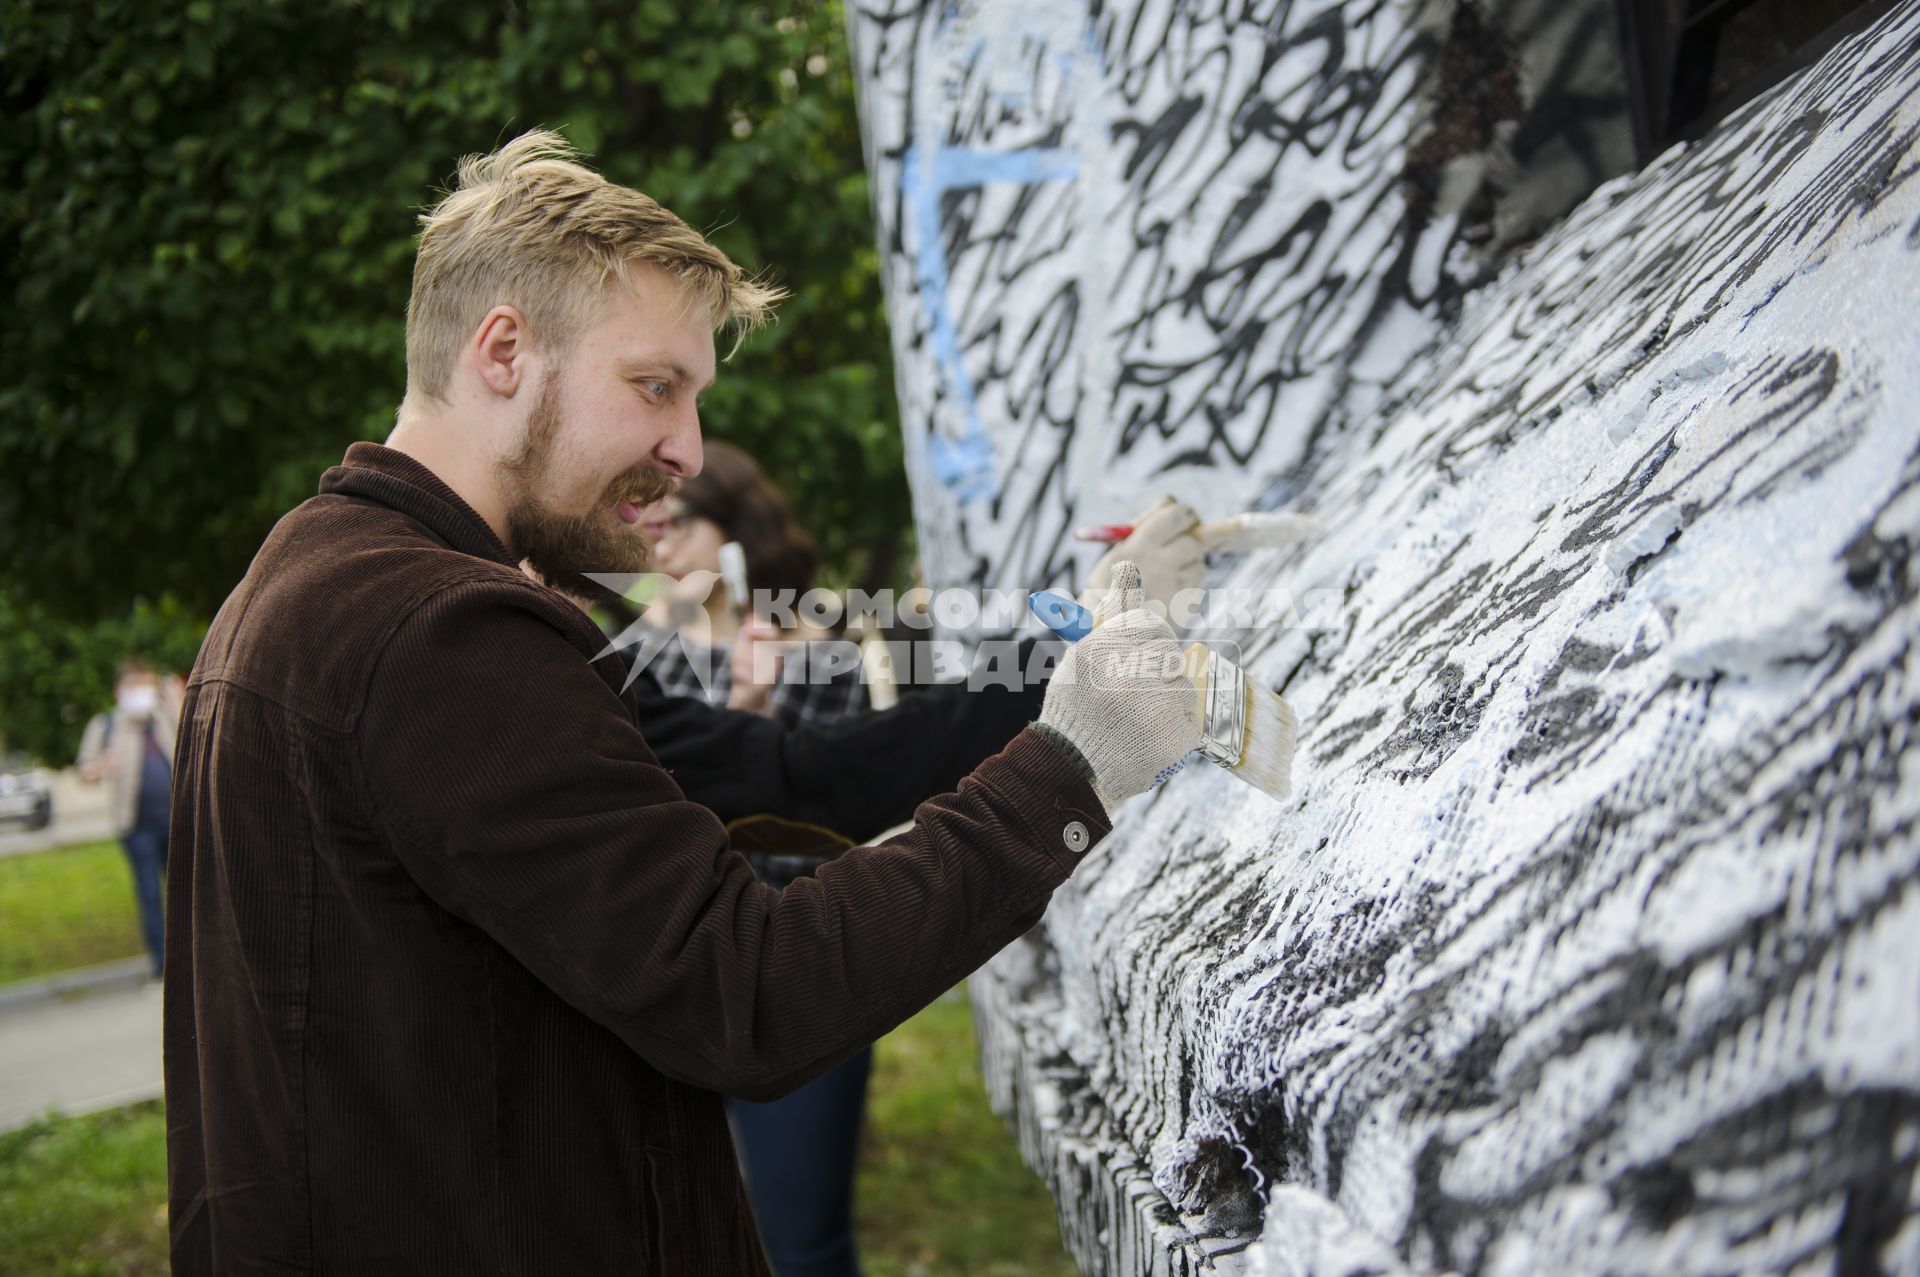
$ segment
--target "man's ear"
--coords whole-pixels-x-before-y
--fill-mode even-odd
[[[517,308],[502,304],[488,312],[470,339],[467,355],[482,383],[490,390],[503,397],[512,397],[531,370],[530,331],[524,316]]]

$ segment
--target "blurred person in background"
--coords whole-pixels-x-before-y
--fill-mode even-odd
[[[769,620],[738,617],[719,578],[721,545],[731,540],[741,543],[752,590],[803,594],[810,588],[819,557],[815,541],[796,520],[786,497],[748,453],[720,441],[707,441],[703,469],[642,514],[660,572],[689,587],[662,601],[670,615],[675,604],[702,610],[705,626],[687,626],[682,612],[674,639],[645,668],[666,693],[759,713],[787,725],[829,723],[867,709],[858,666],[833,676],[754,682],[752,650],[782,636]],[[785,1097],[764,1103],[727,1098],[736,1147],[764,1244],[777,1277],[859,1277],[853,1225],[853,1195],[860,1129],[872,1065],[870,1046]],[[760,880],[782,888],[853,844],[824,830],[761,818],[744,831],[736,823],[729,832]],[[710,637],[704,648],[689,632]]]
[[[824,632],[803,626],[783,634],[769,620],[737,614],[720,579],[722,545],[733,540],[743,547],[750,590],[796,600],[811,588],[820,557],[815,541],[795,519],[789,501],[749,454],[725,442],[707,441],[703,469],[643,514],[643,525],[654,543],[657,569],[680,584],[648,612],[676,630],[675,639],[647,665],[665,692],[769,715],[788,726],[832,721],[865,708],[867,700],[858,667],[823,676],[807,669],[802,677],[754,680],[754,653],[759,644],[827,637]],[[782,665],[776,659],[762,671],[777,674]]]
[[[180,679],[161,675],[146,658],[135,656],[122,661],[117,676],[114,708],[93,718],[84,731],[76,766],[82,781],[107,784],[109,818],[128,858],[145,941],[155,977],[160,977],[164,947],[162,885],[167,859],[173,757],[182,695]]]

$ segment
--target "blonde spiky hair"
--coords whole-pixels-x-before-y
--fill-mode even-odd
[[[490,155],[462,158],[454,190],[424,214],[407,315],[408,390],[443,400],[459,350],[491,308],[511,304],[525,315],[537,341],[564,349],[593,317],[610,282],[628,280],[628,268],[639,262],[659,267],[676,280],[688,304],[707,311],[716,330],[731,322],[739,339],[768,321],[785,290],[748,276],[717,248],[646,194],[611,182],[582,164],[564,137],[546,129],[523,133]]]

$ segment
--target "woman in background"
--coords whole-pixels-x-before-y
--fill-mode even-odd
[[[707,441],[703,471],[642,516],[654,546],[655,569],[688,587],[667,600],[664,610],[677,635],[646,667],[665,691],[776,717],[788,726],[829,721],[867,708],[857,667],[829,681],[753,682],[750,647],[780,638],[770,623],[737,617],[719,580],[721,546],[731,540],[742,544],[751,590],[807,592],[819,559],[815,543],[798,524],[785,497],[748,454],[723,442]],[[853,1231],[853,1187],[861,1122],[872,1061],[870,1046],[792,1094],[767,1104],[726,1099],[742,1170],[776,1277],[859,1277]],[[762,880],[781,888],[845,846],[802,848],[784,822],[748,820],[729,827],[734,841]]]
[[[816,544],[795,519],[787,499],[748,454],[724,442],[707,441],[702,473],[684,482],[677,493],[643,512],[643,523],[654,544],[654,567],[683,586],[649,611],[649,616],[675,630],[675,637],[647,667],[666,692],[767,714],[787,725],[829,721],[864,709],[868,701],[857,668],[825,680],[814,677],[758,682],[751,679],[753,647],[783,637],[802,640],[826,636],[800,629],[782,636],[765,621],[744,620],[736,614],[719,579],[721,545],[736,540],[743,547],[750,589],[796,600],[810,589],[819,558]]]

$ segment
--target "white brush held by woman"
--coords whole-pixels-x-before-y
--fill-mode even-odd
[[[1240,552],[1284,546],[1306,540],[1324,530],[1324,525],[1308,515],[1275,512],[1248,512],[1233,517],[1196,523],[1186,532],[1200,543],[1202,552]],[[1074,537],[1082,542],[1117,543],[1132,535],[1138,524],[1112,524],[1083,527],[1075,530]]]

